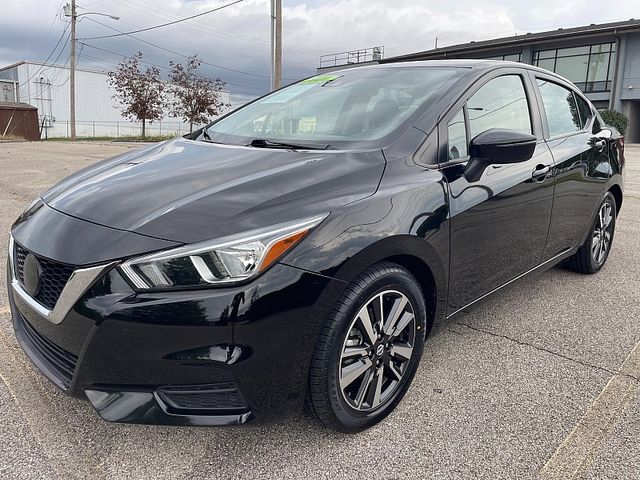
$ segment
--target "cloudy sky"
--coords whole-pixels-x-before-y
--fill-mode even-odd
[[[437,36],[439,46],[508,35],[640,17],[639,0],[617,0],[614,8],[605,9],[601,0],[540,0],[536,2],[510,0],[283,0],[284,76],[287,82],[313,74],[322,54],[383,45],[386,57],[433,48]],[[195,14],[231,2],[223,0],[78,0],[78,13],[99,12],[120,16],[120,21],[98,16],[86,16],[78,25],[78,36],[81,40],[79,67],[110,70],[123,56],[142,50],[146,61],[164,66],[171,60],[180,61],[184,56],[196,53],[209,65],[202,65],[205,75],[220,77],[227,82],[235,102],[266,92],[269,85],[269,0],[247,0],[211,14],[171,26],[137,34],[137,39],[125,36],[113,38],[92,39],[86,38],[105,35],[152,26]],[[67,25],[59,16],[65,0],[3,0],[0,18],[0,66],[23,60],[44,60],[53,52],[49,62],[68,63],[68,47],[53,50]]]

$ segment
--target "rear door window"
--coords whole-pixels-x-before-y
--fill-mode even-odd
[[[539,79],[536,81],[542,97],[550,136],[550,137],[574,133],[583,129],[583,124],[575,97],[572,91],[564,87],[544,79]]]

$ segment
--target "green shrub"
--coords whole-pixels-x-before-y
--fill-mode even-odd
[[[600,112],[601,116],[606,124],[615,127],[620,133],[624,134],[629,122],[628,118],[623,114],[619,112],[610,110],[605,110]]]

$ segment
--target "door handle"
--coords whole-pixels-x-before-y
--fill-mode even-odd
[[[602,152],[604,149],[606,144],[606,140],[602,139],[595,142],[594,145],[598,150],[598,151]]]
[[[544,180],[551,170],[551,167],[547,165],[538,165],[532,174],[532,178],[535,180],[540,180],[540,179]]]

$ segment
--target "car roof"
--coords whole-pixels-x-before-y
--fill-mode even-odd
[[[536,71],[561,78],[562,77],[552,72],[530,64],[520,62],[500,60],[478,59],[447,59],[445,60],[432,60],[406,61],[401,61],[390,63],[362,65],[363,66],[354,66],[342,69],[331,71],[326,73],[347,72],[354,69],[378,69],[422,67],[442,67],[465,68],[476,70],[492,70],[496,68],[518,68]]]
[[[498,60],[476,59],[446,59],[444,60],[437,60],[401,61],[389,63],[359,66],[332,71],[331,74],[336,73],[347,72],[354,69],[378,69],[401,68],[430,67],[441,67],[464,68],[468,69],[476,74],[476,78],[486,72],[500,68],[515,68],[527,70],[547,75],[555,78],[575,90],[580,90],[571,82],[565,78],[555,73],[536,66],[520,62]],[[583,97],[584,95],[580,92]]]

